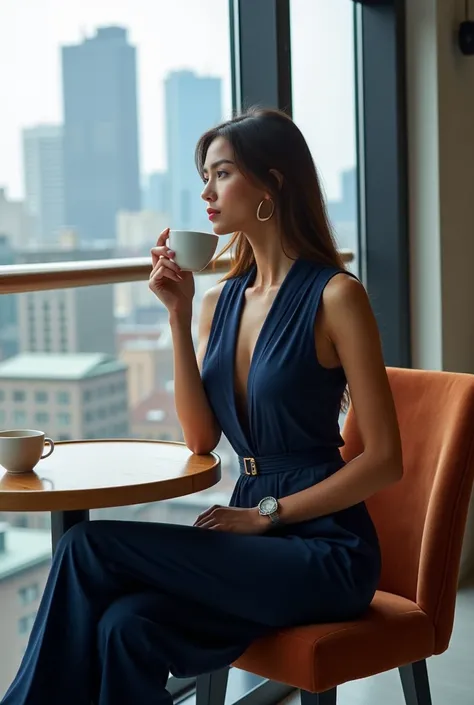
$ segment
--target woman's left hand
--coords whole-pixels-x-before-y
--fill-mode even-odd
[[[194,524],[197,527],[242,534],[264,534],[271,526],[271,522],[268,517],[260,515],[257,508],[242,508],[214,505],[198,516]]]

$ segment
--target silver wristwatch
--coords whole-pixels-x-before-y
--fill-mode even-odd
[[[269,517],[273,525],[277,525],[281,522],[278,512],[279,506],[278,502],[275,498],[271,496],[267,496],[260,500],[258,504],[258,510],[260,515]]]

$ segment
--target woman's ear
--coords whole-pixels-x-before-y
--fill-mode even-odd
[[[270,169],[270,174],[274,174],[273,175],[278,182],[278,188],[281,188],[283,184],[283,174],[279,174],[281,173],[275,169]]]
[[[283,176],[278,170],[274,169],[270,169],[270,173],[275,177],[278,183],[279,188],[281,189],[283,182]]]

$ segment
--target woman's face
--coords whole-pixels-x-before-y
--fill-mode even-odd
[[[234,155],[230,143],[222,137],[218,137],[209,145],[203,170],[205,187],[201,195],[207,203],[207,208],[215,235],[221,235],[238,231],[247,232],[253,228],[257,222],[256,213],[259,204],[266,194],[250,182],[238,169],[234,161]]]

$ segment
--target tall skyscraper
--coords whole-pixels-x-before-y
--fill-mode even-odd
[[[168,189],[168,176],[167,172],[153,172],[148,177],[146,185],[143,191],[142,205],[145,210],[149,210],[158,213],[169,213],[170,207]]]
[[[194,165],[194,152],[197,141],[203,132],[220,122],[222,118],[221,95],[222,80],[218,78],[208,77],[200,77],[190,71],[177,71],[169,74],[165,82],[166,140],[169,182],[170,214],[170,227],[178,229],[192,228],[210,231],[210,224],[200,195],[203,185]]]
[[[34,226],[33,241],[39,244],[53,243],[57,241],[60,230],[64,224],[64,190],[63,167],[63,143],[62,126],[58,125],[41,125],[23,130],[23,156],[26,210],[34,220]]]
[[[356,266],[358,246],[357,215],[357,176],[356,167],[345,170],[341,173],[342,191],[342,198],[336,201],[327,201],[328,212],[331,222],[334,227],[338,247],[351,249],[356,254],[356,259],[353,263],[352,270],[357,272]]]
[[[62,48],[64,119],[64,144],[66,224],[76,230],[83,242],[115,239],[115,216],[119,210],[139,210],[141,205],[139,167],[136,72],[136,49],[128,43],[126,28],[104,27],[98,29],[94,37],[85,39],[81,44]]]

